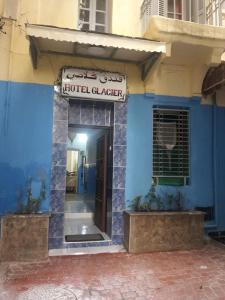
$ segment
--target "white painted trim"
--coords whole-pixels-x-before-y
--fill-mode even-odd
[[[69,29],[38,25],[26,24],[26,35],[32,37],[37,38],[48,39],[49,44],[49,40],[60,41],[65,43],[76,43],[92,45],[105,47],[120,48],[129,50],[149,52],[157,52],[166,53],[167,48],[167,44],[163,42],[154,41],[146,40],[148,39],[134,38],[104,33],[83,32]]]

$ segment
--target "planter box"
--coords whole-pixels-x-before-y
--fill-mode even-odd
[[[160,211],[158,212],[124,212],[124,241],[125,247],[129,252],[134,253],[177,250],[185,250],[203,247],[203,235],[204,213],[197,211],[188,211],[170,212]]]
[[[0,241],[0,247],[1,257],[0,255],[2,261],[21,261],[39,259],[43,259],[48,257],[48,239],[49,217],[48,215],[36,214],[31,214],[27,215],[12,215],[4,216],[2,220],[2,237]]]

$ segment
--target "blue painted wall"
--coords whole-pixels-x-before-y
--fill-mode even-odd
[[[128,102],[128,121],[127,130],[127,154],[126,177],[126,200],[131,200],[136,196],[146,194],[149,189],[151,182],[152,166],[151,162],[152,142],[152,126],[151,122],[152,122],[151,116],[152,112],[152,103],[149,98],[145,97],[142,95],[130,95]]]
[[[49,211],[49,201],[50,197],[49,193],[50,183],[51,159],[52,129],[53,90],[53,87],[45,85],[8,82],[0,82],[0,175],[0,215],[8,212],[12,212],[16,210],[18,195],[21,191],[25,194],[27,181],[31,176],[34,181],[33,188],[40,186],[38,183],[41,178],[45,178],[46,188],[46,198],[42,205],[41,211]],[[38,194],[39,191],[33,190],[34,194]]]
[[[130,95],[128,105],[127,152],[126,197],[127,203],[137,195],[146,194],[151,184],[152,176],[152,105],[184,106],[190,108],[190,152],[190,184],[181,188],[186,197],[186,207],[191,208],[198,206],[216,205],[217,229],[225,231],[225,186],[224,182],[225,176],[225,140],[224,136],[225,122],[225,108],[216,107],[200,104],[200,99],[196,98],[192,99],[150,95]],[[53,92],[53,87],[45,85],[0,82],[0,207],[0,214],[16,211],[17,195],[21,190],[25,192],[27,180],[32,177],[36,183],[44,176],[46,181],[47,194],[42,206],[42,211],[48,211],[50,198],[51,160]],[[174,187],[160,187],[161,192],[165,188],[173,191]],[[40,186],[34,183],[34,187]]]
[[[215,190],[216,206],[217,222],[217,226],[218,230],[225,230],[225,224],[224,226],[225,220],[225,108],[221,108],[215,107],[215,115],[214,117],[216,121],[215,132],[215,145],[214,149],[215,155],[215,162],[214,160],[215,168]]]
[[[201,105],[199,97],[190,99],[174,97],[158,96],[148,94],[146,95],[130,95],[128,102],[128,117],[127,140],[127,163],[126,186],[126,205],[128,206],[131,199],[138,195],[145,195],[149,190],[152,180],[152,109],[153,105],[169,105],[177,107],[188,107],[190,112],[190,184],[183,187],[179,188],[185,196],[185,208],[191,209],[197,206],[210,206],[216,203],[217,223],[217,229],[224,230],[225,226],[225,140],[225,108],[216,107],[208,105]],[[171,192],[175,192],[178,188],[161,186],[157,189],[160,194],[166,191]],[[216,121],[214,129],[214,117]]]

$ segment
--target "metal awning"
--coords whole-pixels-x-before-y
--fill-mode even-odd
[[[216,90],[220,89],[221,87],[225,85],[225,64],[223,63],[216,67],[211,67],[207,72],[203,81],[202,90],[203,97],[204,96],[212,95],[214,94]]]
[[[68,29],[50,26],[26,24],[26,34],[30,41],[30,46],[32,62],[34,68],[37,68],[38,56],[41,54],[51,54],[77,56],[81,57],[120,61],[121,62],[136,63],[140,65],[142,69],[142,78],[144,79],[155,62],[163,52],[166,55],[168,44],[161,42],[153,41],[146,39],[129,37],[112,34],[92,32],[86,32],[78,30]]]

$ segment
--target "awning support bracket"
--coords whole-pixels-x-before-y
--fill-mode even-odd
[[[151,69],[155,63],[161,55],[161,53],[159,52],[153,52],[146,61],[141,64],[141,76],[143,81],[145,80]]]
[[[29,37],[30,43],[30,52],[32,63],[34,69],[37,69],[38,57],[40,51],[39,50],[36,42],[35,39],[34,39],[31,37]]]

